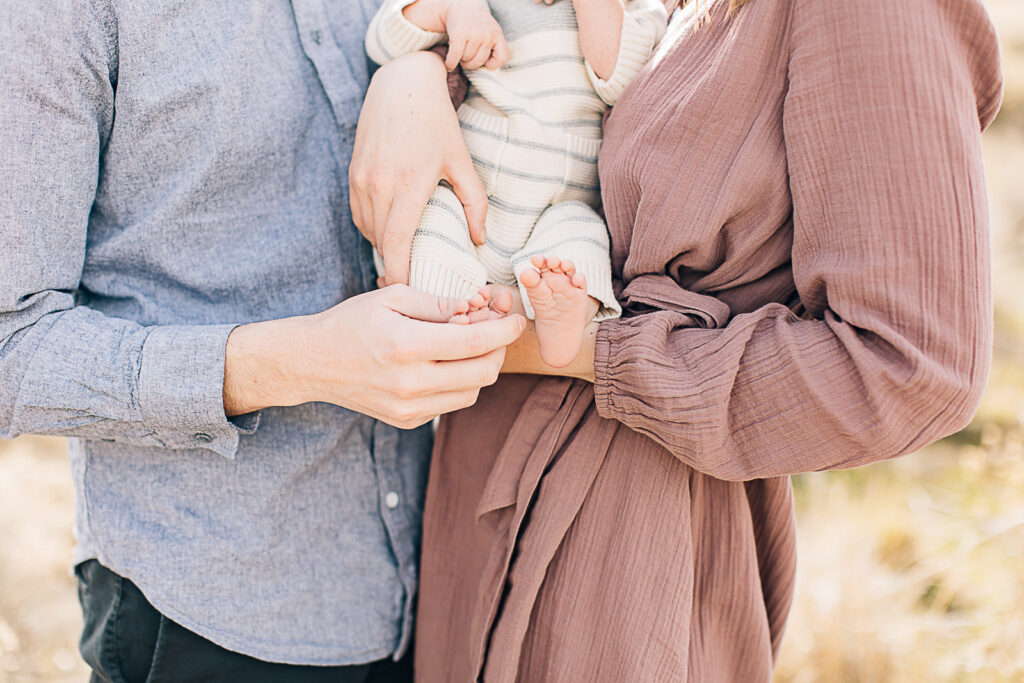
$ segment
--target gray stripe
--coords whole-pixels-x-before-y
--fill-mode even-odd
[[[571,127],[588,127],[601,129],[602,124],[600,117],[593,119],[573,119],[561,121],[553,121],[541,119],[528,110],[519,107],[511,106],[499,108],[507,114],[519,114],[524,115],[543,125],[554,128]]]
[[[567,0],[563,0],[552,5],[540,4],[527,0],[498,1],[490,0],[488,4],[495,19],[502,28],[506,41],[511,42],[526,35],[556,30],[571,31],[578,30],[573,4]]]
[[[468,225],[464,213],[456,210],[433,197],[432,197],[427,201],[427,206],[432,206],[441,209],[453,217],[464,227],[468,230]]]
[[[595,91],[589,88],[573,87],[555,88],[528,93],[524,93],[516,91],[508,87],[500,80],[494,76],[486,72],[480,70],[472,72],[472,80],[484,80],[496,84],[507,92],[519,98],[531,100],[556,95],[573,94],[587,96],[595,100],[599,100]]]
[[[385,55],[387,61],[391,61],[395,57],[386,48],[381,37],[382,32],[380,22],[374,25],[376,29],[374,33],[376,42],[380,51]]]
[[[488,238],[484,246],[489,247],[502,256],[507,259],[509,259],[520,250],[517,248],[506,246]]]
[[[565,239],[548,246],[543,249],[536,249],[520,253],[515,259],[512,264],[516,266],[528,260],[534,255],[545,255],[551,251],[559,247],[567,244],[583,242],[590,243],[596,246],[603,251],[608,251],[608,245],[590,237],[579,236]]]
[[[420,228],[415,232],[415,237],[423,237],[432,238],[443,242],[457,249],[462,252],[475,257],[475,255],[461,244],[447,235],[437,231],[429,229]]]
[[[586,63],[583,57],[574,55],[552,55],[550,56],[539,57],[517,62],[508,62],[499,69],[503,71],[512,71],[530,68],[551,63],[564,62],[582,64]]]
[[[578,207],[583,208],[585,212],[590,212],[595,215],[579,214],[575,214],[569,221],[597,224],[605,226],[605,221],[596,215],[593,208],[582,202],[576,201],[568,201],[555,204],[544,214],[546,216],[563,212],[573,207]]]
[[[537,175],[519,171],[504,166],[500,166],[484,159],[471,155],[473,162],[478,165],[488,169],[498,171],[504,174],[540,183],[545,183],[562,184],[567,187],[585,191],[596,192],[600,189],[598,185],[591,185],[569,181],[564,181],[562,177]]]
[[[493,196],[488,196],[489,204],[507,212],[522,215],[539,215],[544,211],[547,205],[537,207],[510,203]]]
[[[590,163],[596,163],[598,159],[597,156],[585,155],[570,151],[562,147],[558,147],[523,139],[511,138],[503,134],[497,133],[475,126],[464,121],[460,121],[461,127],[472,132],[504,142],[511,145],[534,150],[552,152],[566,155],[574,159]]]

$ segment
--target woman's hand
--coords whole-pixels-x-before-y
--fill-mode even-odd
[[[386,284],[407,284],[412,239],[425,206],[439,181],[447,181],[464,206],[471,238],[477,245],[484,242],[487,198],[464,143],[458,121],[448,94],[446,68],[440,56],[432,52],[420,52],[397,58],[379,69],[371,82],[360,116],[349,174],[350,201],[354,222],[361,232],[380,252],[384,260]]]

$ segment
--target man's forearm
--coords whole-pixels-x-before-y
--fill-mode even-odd
[[[598,77],[604,80],[610,78],[615,68],[622,31],[624,11],[622,0],[573,0],[579,31],[581,51]]]
[[[234,329],[228,338],[225,351],[224,406],[227,416],[235,416],[274,406],[291,406],[304,402],[305,387],[301,371],[302,359],[297,356],[303,336],[309,333],[309,323],[306,318],[296,317],[244,325]]]
[[[319,314],[244,325],[233,330],[225,347],[223,402],[226,415],[236,415],[274,406],[290,406],[313,401],[332,403],[403,428],[417,427],[440,414],[472,405],[481,386],[494,382],[504,359],[505,347],[519,337],[526,321],[517,315],[467,326],[448,324],[450,317],[466,310],[462,301],[436,298],[398,285],[353,297]]]

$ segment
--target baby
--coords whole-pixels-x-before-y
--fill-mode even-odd
[[[409,283],[414,289],[469,301],[469,312],[453,318],[453,322],[470,322],[515,311],[535,320],[540,355],[547,365],[563,367],[575,359],[587,323],[621,314],[612,287],[608,231],[595,209],[600,201],[597,166],[603,116],[648,60],[668,23],[663,0],[547,0],[544,4],[524,0],[386,0],[370,24],[366,40],[367,54],[380,65],[402,54],[448,42],[447,68],[463,65],[471,87],[457,114],[466,144],[489,199],[486,243],[478,247],[471,241],[462,205],[449,187],[440,184],[429,201],[413,239]],[[383,276],[383,264],[377,254],[377,271]]]

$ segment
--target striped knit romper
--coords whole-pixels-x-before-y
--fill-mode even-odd
[[[488,0],[488,4],[509,45],[510,58],[502,68],[467,70],[469,93],[457,112],[464,138],[489,200],[486,243],[478,247],[471,242],[462,205],[448,186],[439,185],[425,209],[413,240],[410,268],[410,287],[438,295],[465,299],[487,283],[514,285],[536,253],[570,259],[586,277],[588,293],[602,304],[596,319],[616,317],[621,311],[612,289],[609,239],[606,226],[595,210],[600,201],[597,164],[603,116],[648,60],[668,21],[662,0],[631,0],[626,3],[618,54],[613,73],[606,81],[599,78],[582,56],[573,4],[567,0],[548,5],[528,0]],[[369,26],[366,42],[367,53],[377,64],[445,42],[446,35],[424,31],[407,20],[401,12],[413,0],[386,0]],[[526,313],[533,318],[529,297],[519,284]],[[378,273],[384,270],[377,254]]]

